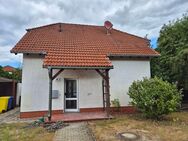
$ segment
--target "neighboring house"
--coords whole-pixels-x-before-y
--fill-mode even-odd
[[[76,112],[101,111],[105,108],[108,115],[110,110],[110,101],[116,98],[120,100],[122,110],[126,111],[130,111],[131,107],[129,104],[130,99],[127,93],[129,87],[133,81],[143,79],[143,77],[150,77],[150,58],[160,55],[150,47],[149,40],[115,29],[106,28],[103,26],[85,25],[61,23],[54,24],[28,29],[27,32],[11,51],[13,53],[23,53],[23,62],[21,102],[21,117],[28,117],[41,116],[49,111],[49,115],[51,115],[51,100],[53,113]]]
[[[4,66],[3,69],[3,71],[8,72],[10,74],[11,74],[15,71],[17,70],[13,67],[11,66]]]

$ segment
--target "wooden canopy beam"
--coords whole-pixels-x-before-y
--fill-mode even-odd
[[[109,77],[109,69],[106,69],[104,73],[104,74],[98,69],[96,69],[96,71],[103,79],[105,83],[104,86],[105,89],[104,90],[106,106],[105,107],[107,114],[108,118],[110,115],[110,92]],[[103,104],[105,105],[104,102]]]
[[[48,113],[48,120],[51,121],[52,113],[52,94],[53,80],[62,72],[63,72],[64,69],[60,69],[53,77],[53,69],[51,68],[48,69],[49,79],[49,98]]]
[[[102,78],[106,80],[107,79],[105,75],[98,69],[96,69],[96,72],[100,75],[101,75]]]
[[[110,115],[110,91],[109,78],[109,69],[107,70],[105,70],[106,79],[105,82],[106,87],[105,85],[106,99],[106,107],[107,117],[111,116]]]
[[[64,71],[64,69],[60,69],[53,77],[52,75],[52,80],[54,80],[60,73]]]
[[[49,78],[49,99],[48,112],[48,120],[51,121],[52,111],[52,75],[53,71],[50,67],[48,70]]]

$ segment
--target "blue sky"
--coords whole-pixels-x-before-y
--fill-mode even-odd
[[[7,62],[1,62],[0,65],[3,66],[8,66],[6,65],[12,66],[16,68],[20,68],[22,64],[21,63],[20,61],[11,61]]]
[[[151,46],[156,49],[157,45],[157,39],[159,36],[159,32],[162,26],[172,20],[179,18],[181,18],[184,13],[188,11],[188,0],[169,0],[164,2],[164,0],[121,0],[94,0],[90,1],[86,0],[40,0],[19,0],[19,2],[15,0],[0,0],[0,65],[4,66],[9,65],[16,67],[20,67],[22,63],[22,54],[15,55],[10,53],[10,49],[17,43],[26,32],[25,29],[48,24],[60,22],[76,23],[81,24],[86,24],[103,25],[104,21],[109,20],[113,23],[113,27],[120,30],[143,37],[147,36],[151,41]]]
[[[12,66],[16,68],[19,68],[21,66],[21,62],[15,62],[17,61],[13,62],[3,62],[2,61],[1,66],[8,66],[6,65]]]
[[[150,41],[151,39],[150,43],[151,47],[155,49],[156,47],[157,49],[157,39],[159,38],[154,37],[156,38],[151,38]]]

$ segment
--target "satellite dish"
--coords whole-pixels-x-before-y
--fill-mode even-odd
[[[113,26],[113,25],[110,21],[106,21],[105,20],[104,25],[107,30],[111,30]]]

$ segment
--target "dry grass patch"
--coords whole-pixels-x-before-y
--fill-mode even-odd
[[[50,133],[45,130],[44,128],[40,127],[24,128],[25,127],[29,124],[27,123],[5,123],[0,125],[0,140],[5,141],[52,141],[53,139],[54,133]]]
[[[167,116],[162,120],[158,121],[151,120],[141,117],[141,115],[128,115],[116,116],[116,118],[111,120],[106,120],[89,122],[89,125],[93,132],[97,140],[98,141],[118,141],[118,139],[117,135],[122,132],[130,131],[138,134],[142,136],[145,141],[149,140],[156,141],[188,141],[188,112],[177,112],[179,113],[174,113]]]

